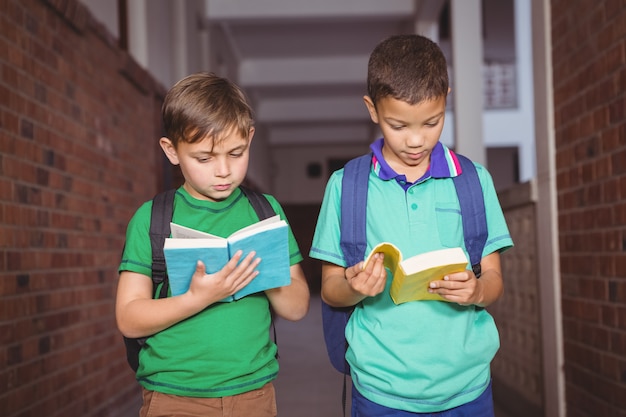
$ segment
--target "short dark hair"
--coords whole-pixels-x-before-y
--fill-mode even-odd
[[[371,53],[368,65],[368,76],[367,81],[368,93],[375,106],[379,99],[389,96],[413,105],[424,101],[447,96],[449,84],[446,59],[438,45],[426,37],[412,34],[414,35],[394,35],[380,42]]]
[[[165,134],[175,146],[181,142],[193,143],[208,137],[218,140],[225,134],[235,128],[242,137],[247,137],[253,124],[252,110],[242,89],[227,79],[208,72],[200,72],[188,76],[177,82],[166,94],[162,108],[162,114]]]

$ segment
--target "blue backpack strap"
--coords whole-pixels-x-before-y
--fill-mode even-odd
[[[460,154],[456,154],[462,169],[462,173],[453,179],[460,205],[465,243],[466,248],[469,254],[472,268],[476,276],[480,278],[481,270],[480,262],[488,234],[485,209],[482,188],[476,169],[472,161]]]
[[[372,155],[368,154],[351,160],[345,165],[342,183],[341,210],[341,232],[340,245],[348,267],[356,264],[364,259],[367,246],[366,235],[366,210],[368,183]],[[354,306],[339,308],[330,306],[322,301],[322,316],[325,342],[331,363],[335,369],[344,374],[350,374],[349,366],[345,359],[347,344],[345,337],[345,329]]]
[[[363,261],[367,247],[366,230],[366,212],[368,185],[372,154],[367,154],[351,160],[345,165],[342,183],[341,212],[341,229],[340,246],[343,252],[348,267],[361,261]]]

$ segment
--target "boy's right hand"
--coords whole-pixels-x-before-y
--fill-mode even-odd
[[[381,253],[375,253],[372,258],[373,262],[369,262],[366,268],[363,268],[364,262],[361,262],[346,269],[345,274],[346,280],[353,291],[365,296],[375,296],[383,292],[386,284],[387,273],[384,266],[384,255]]]
[[[323,300],[329,305],[335,307],[343,307],[352,306],[360,302],[367,297],[375,296],[384,291],[386,285],[387,273],[383,261],[385,256],[381,253],[376,253],[366,267],[363,267],[364,261],[347,268],[327,262],[322,265],[322,278],[321,295]]]
[[[129,271],[122,271],[118,285],[118,289],[116,297],[116,317],[120,331],[127,337],[135,338],[148,336],[159,332],[203,310],[208,306],[233,294],[245,286],[258,275],[256,268],[261,260],[253,251],[243,259],[240,250],[221,270],[214,274],[206,274],[205,265],[201,262],[197,263],[196,270],[192,277],[189,290],[180,296],[152,299],[152,283],[150,277]]]
[[[245,258],[241,259],[243,255],[242,251],[238,251],[221,270],[213,274],[206,274],[206,269],[204,264],[199,260],[189,286],[188,294],[192,299],[200,304],[202,308],[219,301],[227,297],[232,295],[243,288],[255,278],[258,274],[256,268],[262,259],[255,258],[256,252],[250,252]]]

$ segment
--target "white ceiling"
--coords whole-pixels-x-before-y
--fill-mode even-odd
[[[211,33],[211,58],[214,65],[244,88],[255,106],[258,134],[264,135],[270,146],[332,143],[334,145],[370,141],[375,134],[361,98],[366,94],[367,59],[375,45],[390,34],[413,33],[420,27],[415,22],[437,22],[445,0],[291,0],[287,2],[279,0],[206,0],[206,21]]]

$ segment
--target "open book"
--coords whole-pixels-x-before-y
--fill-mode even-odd
[[[460,247],[443,249],[420,254],[403,260],[402,254],[396,246],[388,242],[383,242],[375,247],[368,256],[365,262],[365,266],[375,253],[384,253],[384,264],[394,274],[390,290],[391,297],[396,304],[418,300],[433,300],[448,301],[437,294],[428,293],[429,282],[442,279],[445,275],[466,270],[469,262],[464,252]]]
[[[273,288],[289,285],[291,281],[290,272],[288,238],[288,228],[286,222],[277,215],[236,231],[227,238],[220,237],[172,223],[171,228],[172,237],[165,240],[164,253],[169,281],[172,295],[178,295],[187,291],[198,260],[202,261],[206,265],[206,274],[212,274],[218,272],[238,250],[242,250],[244,257],[253,250],[261,260],[257,268],[259,274],[245,287],[227,299],[221,300],[226,302],[239,299],[247,295]]]

